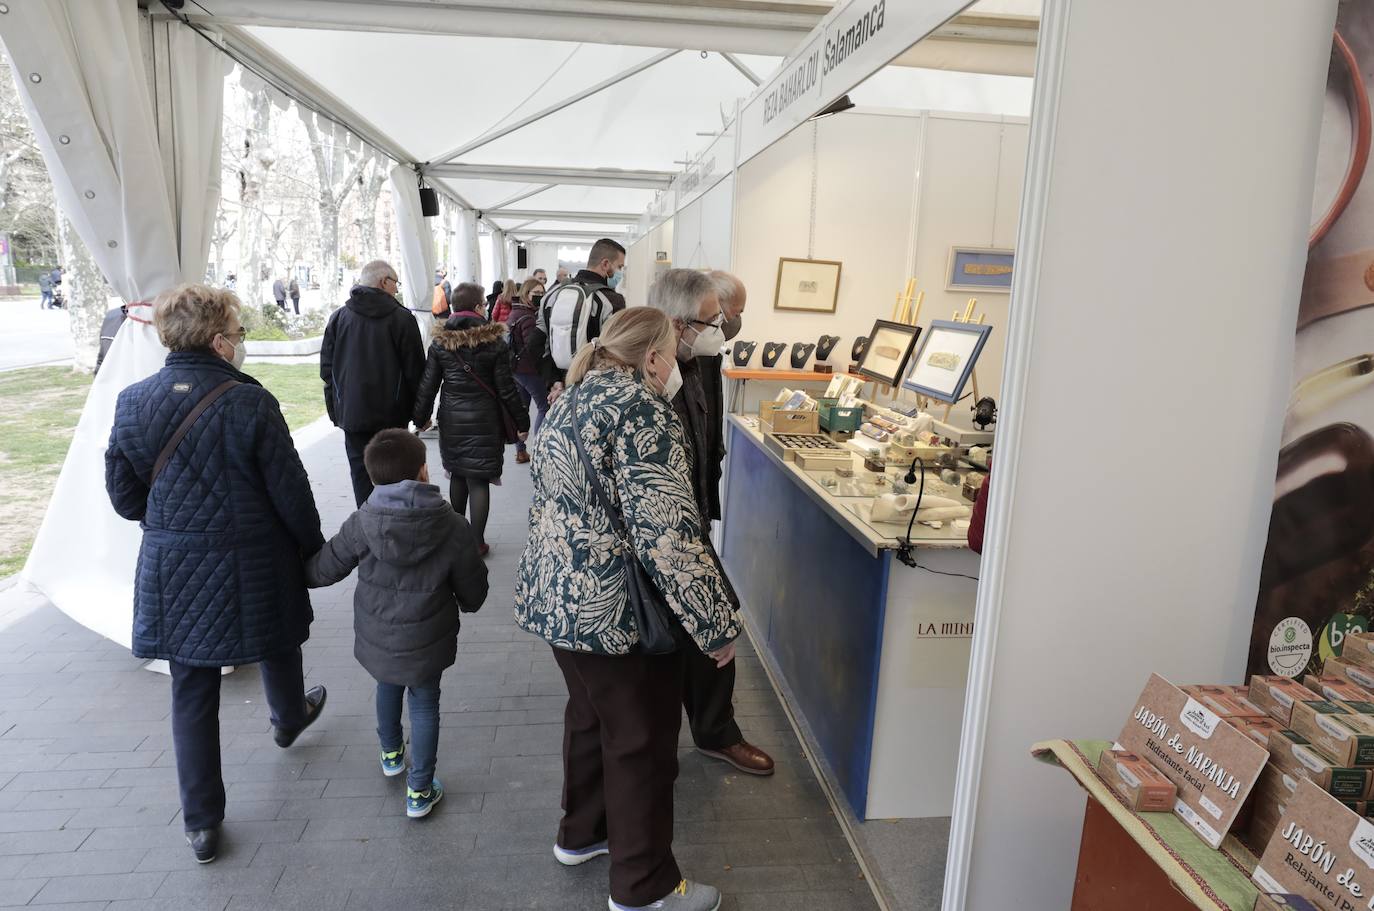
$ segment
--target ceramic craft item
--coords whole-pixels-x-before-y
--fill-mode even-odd
[[[762,361],[764,367],[771,368],[775,366],[787,344],[780,342],[765,342]]]
[[[822,335],[818,341],[816,351],[816,359],[819,361],[827,361],[839,340],[839,336]]]
[[[746,367],[749,363],[757,347],[757,343],[752,341],[739,341],[735,343],[732,352],[732,361],[736,367]]]
[[[798,342],[793,344],[790,357],[791,366],[796,369],[800,369],[804,368],[812,353],[816,346],[815,344]]]

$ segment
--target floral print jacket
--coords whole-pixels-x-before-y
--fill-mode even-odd
[[[599,370],[591,372],[551,407],[532,448],[534,495],[530,513],[530,532],[517,577],[515,611],[518,625],[561,649],[623,656],[634,649],[639,638],[625,587],[626,552],[590,487],[573,439],[571,397],[577,395],[582,438],[591,462],[604,470],[600,480],[610,498],[623,510],[635,553],[691,638],[703,652],[718,650],[740,635],[734,597],[710,545],[705,539],[694,495],[682,428],[670,404],[625,370]]]

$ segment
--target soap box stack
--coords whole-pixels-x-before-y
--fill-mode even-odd
[[[1309,779],[1362,816],[1374,813],[1374,694],[1353,681],[1346,672],[1351,661],[1328,660],[1326,669],[1338,671],[1321,677],[1309,676],[1301,683],[1287,677],[1253,676],[1248,693],[1250,702],[1266,711],[1280,729],[1267,731],[1270,759],[1253,793],[1250,845],[1261,852],[1272,836],[1301,778]],[[1374,672],[1374,651],[1365,650],[1370,669]],[[1352,653],[1347,639],[1346,654]]]

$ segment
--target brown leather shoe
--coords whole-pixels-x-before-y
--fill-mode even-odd
[[[728,763],[743,773],[760,776],[768,776],[774,774],[774,761],[766,752],[744,741],[718,750],[697,749],[702,754]]]
[[[519,451],[516,455],[515,460],[517,464],[525,464],[530,462],[530,456],[528,451]]]

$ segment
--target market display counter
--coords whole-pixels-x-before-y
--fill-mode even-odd
[[[1258,859],[1233,835],[1228,836],[1219,850],[1212,850],[1172,813],[1137,813],[1127,806],[1097,773],[1096,766],[1102,751],[1111,745],[1105,741],[1054,741],[1035,745],[1032,753],[1043,761],[1062,766],[1089,795],[1071,911],[1113,911],[1128,907],[1136,911],[1252,911],[1258,891],[1250,878]]]
[[[906,524],[872,523],[867,519],[872,493],[830,484],[834,471],[805,471],[769,450],[754,418],[729,416],[721,551],[755,642],[784,688],[837,792],[843,794],[858,819],[948,816],[951,812],[974,614],[979,558],[967,549],[966,528],[914,526],[913,539],[919,570],[894,559]],[[932,477],[926,492],[958,497]],[[862,477],[861,460],[855,455],[856,480]]]

